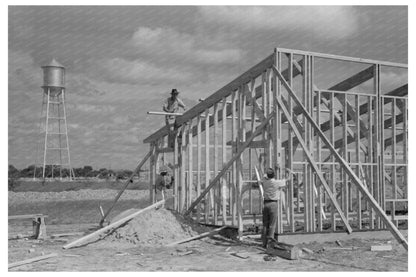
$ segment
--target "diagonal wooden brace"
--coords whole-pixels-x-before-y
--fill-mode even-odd
[[[388,217],[384,211],[377,202],[354,172],[349,166],[346,161],[342,158],[328,139],[319,127],[312,117],[307,111],[301,102],[293,91],[291,87],[286,81],[278,69],[273,65],[273,69],[280,81],[286,89],[289,95],[301,109],[303,114],[307,119],[314,129],[318,134],[324,143],[328,148],[337,161],[346,172],[350,178],[357,186],[357,187],[383,221],[392,234],[401,245],[408,251],[408,243],[406,239]]]
[[[266,118],[256,129],[246,140],[241,146],[238,150],[236,154],[229,160],[227,164],[225,164],[223,168],[218,174],[210,183],[209,185],[199,196],[190,206],[186,212],[185,211],[184,215],[189,215],[190,213],[195,207],[205,196],[212,188],[215,184],[216,185],[226,172],[229,168],[241,155],[255,137],[264,130],[264,128],[275,114],[275,111],[271,112]]]
[[[275,97],[275,101],[284,114],[293,131],[297,137],[299,143],[300,143],[309,162],[327,192],[332,203],[339,214],[346,228],[348,233],[352,233],[352,229],[348,222],[348,220],[345,216],[336,199],[333,194],[322,173],[319,169],[310,152],[307,147],[305,142],[295,124],[287,109],[279,97]]]
[[[147,160],[148,160],[152,153],[152,151],[149,151],[146,155],[141,161],[132,173],[128,180],[127,179],[124,185],[119,191],[114,200],[112,204],[105,214],[102,217],[99,224],[102,226],[104,222],[104,221],[114,207],[118,200],[126,189],[127,189],[128,185],[132,182],[134,176],[139,173],[141,168]]]

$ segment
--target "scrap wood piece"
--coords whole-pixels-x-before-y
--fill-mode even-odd
[[[230,253],[230,255],[243,259],[248,259],[250,257],[247,252],[232,252],[234,253]]]
[[[277,256],[290,260],[295,260],[299,259],[300,250],[297,246],[289,244],[279,242],[266,249],[266,253],[271,256]]]
[[[84,232],[68,232],[70,233],[66,233],[52,234],[51,237],[52,239],[57,238],[71,236],[83,235],[86,233]]]
[[[167,245],[168,247],[173,246],[187,242],[194,240],[200,239],[217,234],[217,233],[226,228],[228,228],[228,226],[223,226],[221,227],[208,232],[203,233],[199,235],[189,238],[185,239],[172,243],[171,243]]]
[[[391,244],[388,244],[384,245],[372,245],[370,250],[373,251],[390,251],[392,250],[392,246]]]
[[[308,254],[313,254],[314,252],[314,251],[308,248],[304,247],[303,249],[302,247],[302,251]]]
[[[63,246],[64,249],[68,249],[77,246],[86,241],[110,230],[118,227],[124,223],[132,219],[140,214],[144,212],[152,209],[158,206],[163,204],[166,200],[162,200],[160,201],[155,203],[147,207],[127,216],[96,231],[83,237]]]
[[[47,259],[58,256],[58,254],[56,253],[51,253],[51,254],[40,256],[24,260],[12,263],[9,263],[8,266],[9,269],[12,268],[23,265],[39,261]]]

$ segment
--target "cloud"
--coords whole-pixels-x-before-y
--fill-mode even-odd
[[[132,61],[121,58],[110,58],[97,63],[97,66],[101,76],[108,82],[113,82],[135,84],[143,84],[143,82],[156,82],[161,81],[165,82],[180,81],[186,81],[191,79],[192,73],[183,69],[179,70],[173,66],[169,67],[160,66],[141,60],[132,60]]]
[[[244,55],[243,50],[229,46],[226,42],[215,37],[209,36],[204,36],[201,34],[195,34],[182,33],[170,28],[157,28],[139,27],[132,36],[131,43],[138,51],[149,53],[156,56],[170,56],[176,58],[181,58],[182,63],[184,61],[193,63],[214,64],[233,64],[240,60]]]
[[[22,91],[26,93],[33,93],[34,89],[35,90],[41,91],[42,79],[41,70],[40,66],[36,66],[34,62],[32,57],[28,53],[21,51],[17,51],[9,50],[9,65],[8,70],[9,92],[18,92]]]
[[[320,37],[335,38],[342,38],[349,37],[357,31],[357,16],[354,12],[353,7],[339,6],[257,6],[253,7],[249,6],[203,6],[198,8],[201,16],[207,22],[219,24],[223,24],[238,28],[249,30],[257,30],[278,31],[287,30],[295,33],[300,31],[311,32]]]

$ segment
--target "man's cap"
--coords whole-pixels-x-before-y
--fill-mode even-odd
[[[176,94],[179,94],[179,91],[176,89],[172,89],[171,93],[172,95],[174,94],[178,95]]]
[[[274,175],[274,170],[272,168],[268,168],[266,171],[266,174],[269,175]]]

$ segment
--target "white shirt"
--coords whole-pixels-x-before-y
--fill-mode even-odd
[[[281,196],[281,189],[286,186],[286,179],[280,179],[282,180],[265,178],[262,181],[264,192],[264,200],[279,200]]]

